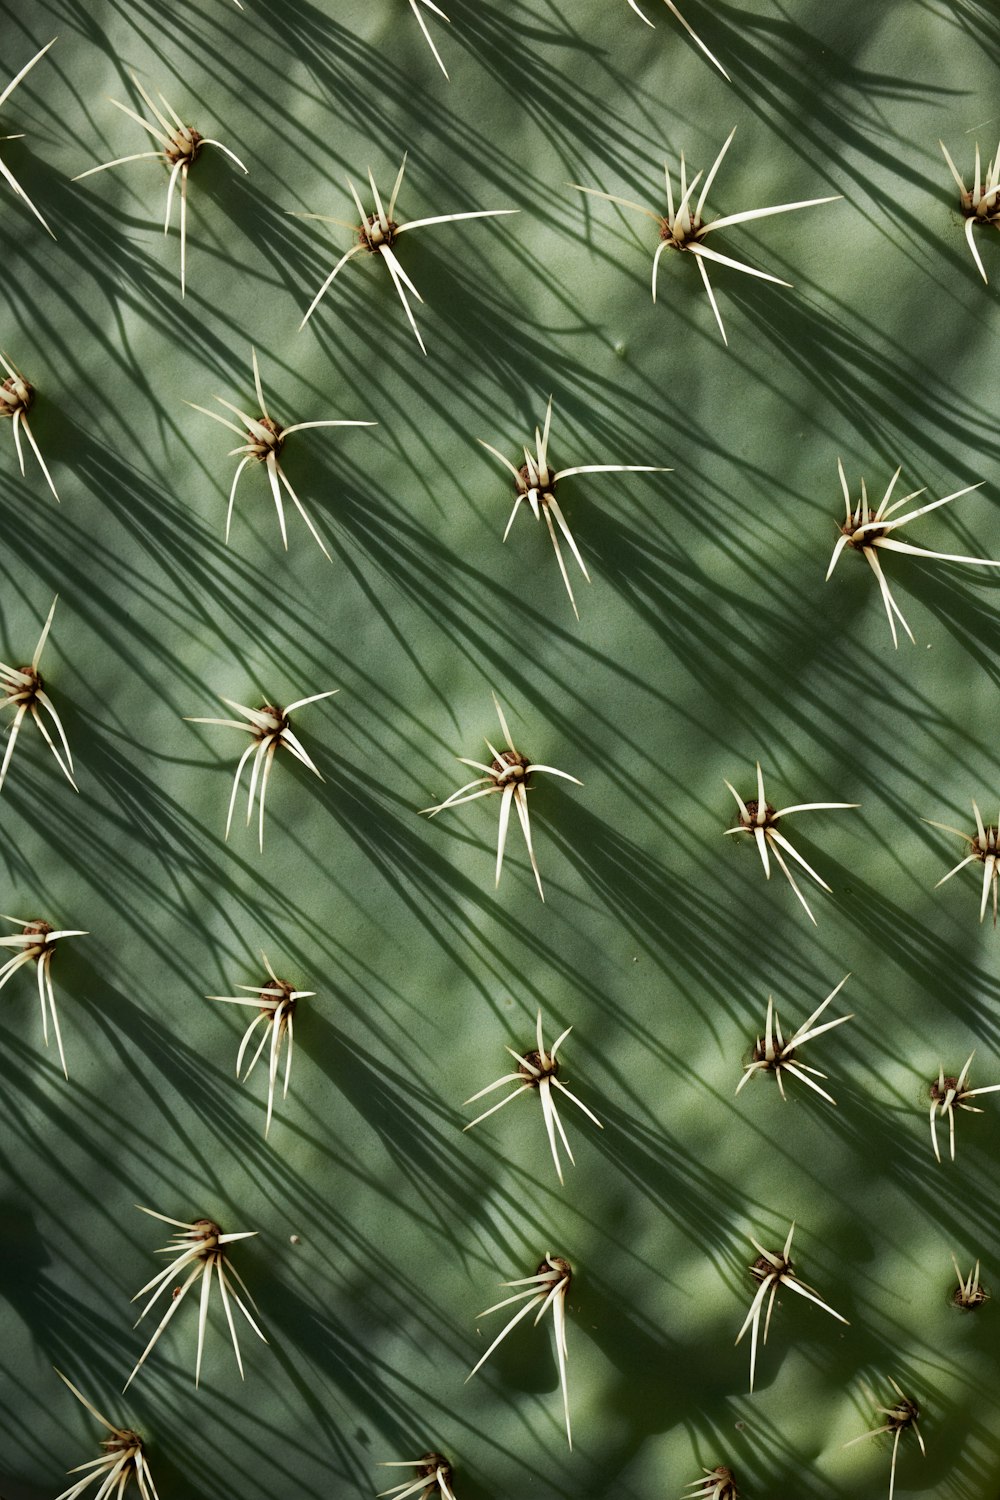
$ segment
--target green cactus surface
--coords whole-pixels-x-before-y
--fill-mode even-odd
[[[880,1500],[888,1494],[991,1500],[1000,1492],[1000,1341],[990,1287],[1000,1279],[1000,952],[996,927],[1000,582],[998,10],[989,0],[271,0],[34,0],[3,15],[0,102],[0,558],[2,1066],[0,1493],[6,1499],[216,1500],[551,1497],[555,1500]]]

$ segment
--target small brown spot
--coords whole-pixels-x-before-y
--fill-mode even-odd
[[[951,1301],[954,1306],[966,1311],[973,1311],[981,1308],[990,1297],[989,1291],[981,1286],[975,1286],[967,1292],[960,1287],[955,1289],[951,1297]]]
[[[418,1477],[434,1479],[440,1469],[442,1478],[450,1489],[452,1478],[452,1469],[450,1464],[444,1456],[436,1452],[429,1452],[422,1457],[418,1466]]]
[[[950,1075],[943,1078],[943,1086],[940,1078],[933,1081],[929,1091],[931,1099],[937,1103],[943,1101],[949,1092],[955,1093],[958,1087],[958,1078]]]
[[[500,785],[518,781],[524,781],[530,764],[528,757],[515,750],[508,748],[502,752],[500,756],[491,762],[491,771],[495,774]]]
[[[543,1078],[553,1077],[558,1073],[559,1067],[558,1059],[550,1059],[544,1063],[542,1057],[537,1049],[533,1049],[523,1054],[524,1061],[531,1066],[527,1070],[523,1065],[519,1069],[519,1075],[529,1084],[536,1088]],[[533,1073],[530,1069],[537,1070]]]
[[[382,246],[392,246],[396,237],[399,227],[396,221],[387,220],[387,227],[383,227],[378,215],[374,214],[367,217],[366,223],[358,228],[358,243],[373,253],[378,253]]]
[[[759,1256],[752,1265],[748,1268],[749,1272],[758,1282],[762,1282],[769,1277],[779,1277],[792,1272],[792,1261],[781,1256],[778,1257],[778,1265],[774,1264],[764,1256]]]
[[[164,155],[168,163],[175,165],[181,161],[193,162],[199,153],[203,139],[202,135],[191,127],[184,127],[183,131],[178,130],[164,149]]]

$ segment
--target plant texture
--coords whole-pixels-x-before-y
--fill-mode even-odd
[[[799,1080],[833,1105],[837,1102],[814,1079],[828,1077],[804,1062],[796,1055],[796,1050],[819,1035],[853,1018],[852,1015],[841,1016],[820,1025],[815,1024],[850,976],[845,976],[814,1012],[785,1040],[782,1033],[779,1019],[773,1005],[773,998],[769,995],[763,1037],[757,1037],[749,1062],[745,1064],[744,1075],[736,1089],[738,1094],[748,1081],[757,1074],[773,1074],[783,1099],[785,1098],[783,1072]]]
[[[6,372],[6,377],[0,386],[0,417],[10,417],[15,447],[22,477],[26,471],[20,432],[22,428],[54,498],[58,501],[58,495],[46,464],[28,423],[27,414],[33,402],[35,393],[34,388],[17,368],[10,363],[5,356],[0,355],[0,364]]]
[[[889,623],[894,647],[898,645],[896,618],[913,643],[915,638],[890,591],[878,557],[878,550],[882,549],[927,558],[985,566],[1000,566],[999,561],[931,551],[901,541],[891,533],[897,528],[980,487],[971,485],[892,520],[896,511],[923,493],[923,489],[911,493],[889,505],[890,498],[902,469],[897,467],[876,510],[869,505],[864,479],[861,486],[861,496],[856,506],[852,509],[849,489],[842,465],[838,458],[838,468],[845,502],[846,516],[827,571],[828,580],[845,548],[850,547],[864,556],[876,577]]]
[[[745,223],[834,201],[838,195],[782,204],[723,216],[706,223],[702,216],[708,193],[737,130],[733,127],[704,179],[701,171],[689,180],[683,151],[680,158],[679,191],[676,206],[669,165],[665,163],[666,214],[660,214],[628,199],[576,184],[577,190],[642,214],[659,224],[659,241],[652,261],[652,301],[657,299],[657,276],[660,258],[665,249],[691,253],[694,257],[724,343],[728,345],[727,334],[709,277],[706,262],[722,265],[759,279],[786,286],[791,284],[778,277],[749,265],[706,245],[704,241],[711,232]],[[694,194],[701,182],[701,190],[696,200]]]
[[[117,1500],[129,1493],[132,1479],[141,1500],[158,1500],[155,1484],[145,1455],[144,1444],[140,1435],[131,1429],[118,1427],[100,1413],[68,1378],[57,1369],[57,1373],[77,1399],[111,1435],[100,1442],[103,1452],[99,1458],[79,1464],[70,1473],[89,1471],[61,1494],[57,1500],[75,1500],[94,1484],[99,1484],[95,1494],[96,1500],[112,1496]]]
[[[264,810],[267,785],[276,752],[282,746],[322,782],[322,776],[291,727],[290,715],[309,704],[335,695],[339,690],[333,689],[295,701],[284,708],[265,703],[257,710],[223,697],[223,702],[243,716],[244,721],[188,716],[188,722],[238,729],[250,733],[251,742],[241,755],[234,778],[227,815],[225,837],[228,841],[236,798],[244,768],[252,756],[246,823],[250,825],[256,798],[258,809],[258,839],[260,852],[263,853]]]
[[[516,810],[539,895],[544,902],[544,893],[532,843],[528,807],[528,794],[532,787],[532,776],[541,773],[552,775],[582,786],[575,776],[551,766],[540,764],[514,748],[512,736],[498,699],[494,693],[494,703],[507,744],[503,750],[497,749],[488,739],[486,743],[493,760],[488,764],[458,756],[460,762],[484,773],[457,790],[437,806],[421,810],[429,816],[497,792],[501,793],[495,883],[498,888],[502,871],[511,807]]]
[[[216,396],[217,401],[240,418],[244,425],[243,430],[221,415],[195,403],[188,404],[248,440],[229,455],[242,454],[233,478],[227,510],[225,537],[228,544],[237,485],[244,468],[255,460],[264,464],[275,505],[283,544],[286,550],[288,545],[281,491],[283,486],[324,555],[329,559],[330,555],[287,477],[278,459],[286,440],[293,432],[322,427],[369,426],[377,424],[362,420],[319,420],[280,426],[268,413],[263,394],[256,350],[252,350],[253,376],[260,416],[256,418],[249,416],[224,398]]]
[[[758,1285],[748,1313],[736,1340],[737,1345],[749,1328],[751,1334],[750,1353],[750,1392],[754,1387],[760,1320],[764,1316],[764,1328],[761,1343],[766,1344],[775,1300],[778,1290],[783,1287],[816,1304],[840,1322],[846,1324],[848,1320],[823,1301],[816,1292],[800,1280],[795,1273],[791,1257],[791,1246],[795,1226],[793,1222],[790,1228],[781,1252],[768,1251],[751,1235],[751,1242],[759,1253],[758,1258],[750,1268],[750,1274]],[[765,1299],[767,1304],[766,1316],[764,1312]]]
[[[239,1078],[247,1050],[256,1028],[262,1024],[261,1038],[243,1076],[246,1081],[265,1049],[268,1053],[268,1081],[265,1137],[269,1135],[282,1048],[286,1048],[282,1098],[286,1098],[291,1074],[294,1033],[294,1017],[300,1000],[314,997],[315,992],[296,989],[289,981],[277,977],[266,955],[261,953],[268,977],[261,986],[238,985],[249,992],[249,996],[212,996],[208,998],[224,1003],[256,1008],[258,1013],[246,1028],[237,1054],[236,1073]]]
[[[980,1263],[978,1259],[972,1269],[964,1278],[954,1254],[952,1259],[958,1281],[958,1288],[954,1291],[952,1299],[955,1305],[965,1310],[974,1310],[982,1307],[990,1295],[980,1282]]]
[[[567,1442],[572,1449],[568,1385],[568,1357],[566,1333],[566,1304],[572,1280],[572,1268],[563,1257],[546,1252],[535,1275],[503,1283],[502,1286],[526,1288],[495,1304],[478,1315],[484,1317],[520,1302],[522,1305],[488,1347],[467,1378],[471,1378],[524,1317],[535,1310],[534,1326],[538,1324],[546,1312],[551,1310],[556,1357],[562,1394]]]
[[[599,1128],[604,1128],[591,1110],[557,1077],[560,1064],[555,1054],[573,1027],[566,1027],[549,1049],[545,1048],[542,1031],[542,1012],[538,1011],[536,1029],[536,1048],[521,1054],[509,1047],[505,1048],[519,1065],[517,1072],[506,1074],[465,1100],[467,1106],[511,1082],[519,1086],[464,1127],[467,1131],[500,1109],[518,1095],[526,1091],[536,1091],[540,1102],[548,1141],[559,1181],[564,1183],[559,1153],[560,1141],[571,1163],[576,1164],[558,1112],[553,1090],[557,1090],[571,1101]]]
[[[51,963],[56,943],[64,938],[86,936],[86,932],[71,929],[55,930],[48,922],[38,919],[27,920],[22,918],[3,915],[2,920],[11,922],[21,927],[21,933],[0,937],[0,947],[13,950],[12,956],[0,966],[0,990],[4,987],[13,975],[25,965],[33,964],[36,972],[37,987],[43,1027],[43,1040],[47,1046],[49,1038],[48,1026],[51,1021],[64,1077],[68,1079],[68,1075],[51,977]]]
[[[688,1500],[738,1500],[739,1493],[732,1470],[722,1464],[713,1469],[704,1471],[704,1478],[692,1482],[686,1489]]]
[[[409,1496],[419,1494],[421,1500],[430,1500],[436,1493],[444,1500],[456,1500],[451,1486],[452,1472],[448,1460],[438,1453],[428,1453],[418,1460],[410,1461],[385,1461],[382,1467],[407,1468],[417,1468],[417,1478],[406,1480],[380,1493],[380,1500],[382,1496],[393,1496],[397,1500],[405,1500]]]
[[[236,1288],[241,1288],[251,1306],[256,1307],[243,1279],[222,1247],[253,1236],[258,1231],[222,1232],[218,1225],[207,1219],[186,1223],[138,1205],[141,1211],[180,1230],[161,1253],[172,1256],[169,1264],[136,1293],[133,1302],[153,1290],[139,1317],[139,1323],[180,1273],[186,1272],[183,1282],[173,1289],[167,1308],[125,1384],[126,1390],[155,1346],[189,1290],[200,1281],[195,1372],[195,1385],[199,1383],[214,1272],[240,1375],[245,1376],[230,1298],[260,1340],[268,1342]]]
[[[940,1163],[941,1158],[937,1135],[938,1119],[947,1119],[949,1130],[949,1147],[951,1161],[955,1160],[955,1110],[962,1109],[970,1112],[983,1113],[979,1107],[969,1104],[968,1100],[979,1095],[1000,1090],[1000,1084],[984,1086],[974,1089],[968,1087],[969,1070],[975,1053],[971,1053],[958,1075],[946,1075],[942,1066],[939,1072],[937,1080],[932,1083],[930,1090],[931,1101],[929,1115],[932,1144],[936,1161]]]
[[[672,0],[663,0],[671,13],[692,38],[705,55],[727,81],[730,81],[729,75],[718,60],[707,47],[681,13]],[[638,16],[652,28],[654,24],[640,8],[636,0],[628,0],[628,3]]]
[[[0,174],[14,192],[27,206],[38,221],[50,236],[55,239],[55,235],[38,209],[0,155]],[[0,110],[2,110],[17,87],[53,45],[57,38],[53,38],[40,49],[20,70],[0,94]],[[5,141],[23,139],[23,133],[0,138]]]
[[[19,732],[26,714],[30,715],[55,759],[59,768],[74,790],[78,791],[73,772],[73,760],[61,719],[45,688],[39,665],[51,627],[58,599],[57,595],[51,606],[29,664],[17,668],[0,662],[0,688],[5,694],[0,706],[14,708],[14,716],[8,727],[6,746],[0,770],[0,789],[2,789],[13,755]],[[54,742],[42,711],[53,725],[59,743]]]
[[[577,466],[556,472],[551,471],[548,460],[548,450],[553,400],[549,397],[543,430],[535,429],[535,452],[524,446],[525,463],[519,467],[512,463],[493,446],[480,439],[481,444],[507,468],[515,482],[515,502],[502,538],[505,542],[522,502],[527,501],[535,521],[544,516],[563,581],[575,615],[579,620],[579,614],[559,543],[556,525],[562,534],[585,579],[590,581],[584,562],[554,493],[559,481],[579,474],[638,472],[665,472],[650,466],[606,464]]]
[[[231,149],[218,140],[204,136],[192,126],[185,124],[162,94],[157,94],[164,110],[161,110],[133,73],[132,82],[155,120],[155,125],[138,114],[129,106],[113,99],[109,101],[156,140],[160,149],[135,153],[94,166],[76,176],[73,181],[78,181],[108,169],[140,160],[155,159],[162,160],[169,170],[164,221],[164,236],[169,233],[172,206],[175,190],[179,182],[180,213],[179,218],[181,297],[185,295],[186,283],[187,199],[189,171],[205,146],[213,146],[222,152],[246,175],[248,169]]]
[[[1000,150],[988,165],[984,176],[982,172],[979,144],[975,145],[975,162],[971,187],[967,187],[944,143],[940,141],[941,150],[959,190],[961,211],[965,219],[965,234],[969,249],[983,281],[989,282],[973,232],[975,225],[1000,227]]]
[[[882,1434],[891,1434],[893,1438],[888,1496],[893,1500],[897,1455],[900,1440],[904,1433],[911,1432],[916,1437],[922,1454],[926,1454],[924,1441],[918,1425],[919,1409],[917,1403],[905,1395],[898,1383],[890,1376],[889,1381],[898,1398],[891,1407],[876,1405],[876,1411],[888,1419],[873,1431],[851,1441],[857,1443]]]
[[[449,18],[445,14],[432,0],[409,0],[410,5],[422,32],[433,55],[445,78],[448,79],[448,74],[431,34],[420,6],[424,6],[438,18],[447,22]]]
[[[396,201],[402,184],[407,159],[405,154],[385,208],[370,166],[368,174],[374,207],[373,213],[366,213],[354,184],[348,178],[348,187],[360,219],[360,225],[353,226],[340,220],[311,212],[296,216],[356,229],[357,243],[341,256],[320,287],[303,318],[299,328],[304,327],[343,266],[356,255],[364,251],[381,258],[387,269],[408,320],[422,352],[427,352],[406,295],[407,291],[419,302],[424,301],[400,261],[394,247],[399,235],[407,231],[465,220],[503,216],[518,212],[512,209],[477,210],[427,217],[400,223],[395,220]]]
[[[928,819],[924,819],[929,825],[954,834],[965,841],[971,851],[936,883],[935,890],[967,865],[975,862],[982,863],[983,873],[979,921],[983,921],[992,891],[993,925],[997,926],[998,886],[998,825],[984,825],[979,808],[973,799],[972,805],[976,826],[976,835],[969,835],[951,826]]]
[[[815,919],[783,856],[787,855],[796,863],[823,889],[830,893],[831,889],[776,826],[781,817],[804,812],[845,809],[858,806],[850,803],[800,803],[777,810],[766,800],[761,764],[756,762],[757,796],[745,801],[730,782],[724,782],[736,800],[740,816],[740,824],[725,830],[726,834],[750,833],[754,838],[767,880],[771,874],[770,858],[772,854],[810,920],[815,924]]]
[[[0,1497],[13,1500],[433,1500],[886,1500],[995,1500],[1000,1493],[1000,1345],[995,1270],[1000,1230],[1000,1093],[1000,988],[996,698],[1000,677],[1000,294],[995,207],[1000,15],[988,0],[145,0],[5,5],[0,52],[0,676],[0,1003],[4,1136],[0,1165]]]

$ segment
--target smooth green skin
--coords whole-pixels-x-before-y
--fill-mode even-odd
[[[39,390],[31,422],[63,499],[57,508],[30,457],[24,481],[2,429],[0,658],[27,661],[54,592],[61,596],[42,669],[74,748],[81,794],[72,793],[29,724],[3,791],[3,909],[87,929],[53,963],[71,1082],[44,1048],[29,974],[6,987],[1,1441],[4,1500],[53,1496],[98,1448],[99,1429],[51,1373],[61,1367],[111,1419],[143,1429],[160,1496],[366,1496],[404,1476],[376,1462],[445,1450],[462,1500],[526,1493],[654,1500],[727,1461],[747,1496],[881,1497],[888,1487],[888,1445],[842,1446],[875,1423],[865,1385],[887,1401],[891,1374],[921,1403],[928,1458],[902,1443],[896,1493],[986,1497],[1000,1480],[995,1313],[951,1310],[951,1251],[996,1280],[998,1103],[959,1118],[957,1163],[936,1166],[927,1136],[927,1083],[977,1049],[972,1083],[1000,1082],[994,929],[978,925],[975,874],[933,888],[963,849],[922,817],[971,828],[970,799],[996,814],[993,703],[999,644],[991,572],[889,558],[886,573],[918,640],[893,651],[873,577],[853,555],[822,585],[841,510],[836,459],[878,494],[897,464],[933,497],[985,478],[985,488],[913,527],[917,544],[997,558],[996,235],[979,237],[990,289],[970,261],[938,136],[968,173],[976,138],[991,156],[1000,25],[983,4],[922,0],[683,5],[734,81],[717,76],[656,0],[652,32],[619,0],[447,1],[451,25],[428,18],[452,79],[442,79],[404,0],[228,5],[93,4],[85,21],[44,0],[7,22],[7,75],[58,31],[60,40],[4,108],[4,157],[57,232],[55,245],[3,190],[4,348]],[[167,1238],[134,1204],[260,1233],[234,1249],[272,1347],[243,1330],[244,1385],[215,1309],[199,1391],[193,1389],[195,1309],[184,1308],[125,1398],[116,1394],[143,1346],[128,1306]],[[572,181],[658,205],[664,155],[706,167],[735,123],[740,129],[708,202],[713,214],[841,192],[845,201],[726,233],[724,249],[795,283],[791,290],[712,271],[731,346],[724,349],[690,258],[664,256],[656,308],[647,288],[656,226],[565,187]],[[407,149],[402,217],[519,206],[519,217],[435,228],[400,241],[429,355],[422,357],[382,268],[356,257],[302,333],[296,327],[349,233],[285,217],[290,209],[354,218],[343,177],[388,188]],[[183,403],[252,402],[251,343],[277,419],[376,418],[378,428],[290,438],[287,471],[335,557],[326,562],[293,512],[286,555],[262,473],[242,477],[229,548],[221,537],[236,440]],[[511,487],[477,437],[516,457],[554,394],[553,461],[669,464],[672,474],[571,479],[560,492],[593,578],[574,622],[544,530],[520,515],[503,547]],[[546,905],[541,906],[513,828],[501,889],[492,891],[497,801],[423,820],[497,731],[490,691],[502,697],[518,747],[581,778],[583,790],[539,777],[530,804]],[[179,300],[177,224],[163,240],[164,170],[139,162],[71,185],[75,172],[146,145],[106,96],[137,104],[127,69],[248,163],[248,179],[208,149],[191,172],[188,297]],[[240,822],[221,840],[240,736],[182,720],[226,711],[216,697],[281,701],[339,687],[295,721],[324,784],[282,755],[270,783],[265,857]],[[524,1098],[465,1136],[462,1101],[508,1068],[504,1046],[528,1047],[540,1005],[548,1039],[571,1023],[563,1075],[606,1125],[562,1110],[578,1162],[558,1187],[535,1099]],[[291,1090],[264,1143],[264,1078],[232,1076],[244,1015],[203,998],[262,980],[259,949],[304,989]],[[500,1322],[476,1317],[550,1248],[575,1265],[569,1332],[575,1449],[567,1452],[549,1332],[520,1329],[468,1386],[462,1382]],[[806,889],[818,927],[736,838],[727,777],[748,797],[759,757],[775,804],[842,799],[861,809],[794,819],[790,835],[835,890]],[[831,1014],[855,1014],[804,1056],[828,1074],[836,1110],[792,1083],[785,1105],[766,1078],[733,1093],[771,992],[792,1029],[850,969]],[[777,1249],[794,1218],[797,1270],[851,1325],[786,1294],[747,1394],[748,1348],[732,1346],[752,1294],[750,1233]]]

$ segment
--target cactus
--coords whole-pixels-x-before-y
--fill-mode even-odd
[[[996,763],[998,495],[996,158],[988,160],[1000,24],[982,0],[756,0],[746,5],[670,0],[304,0],[35,4],[8,9],[0,73],[1,357],[3,821],[0,962],[5,1118],[0,1246],[5,1274],[0,1490],[6,1500],[416,1496],[883,1500],[888,1492],[988,1500],[1000,1489],[996,1313],[998,1152],[998,1049]],[[96,171],[131,150],[150,159]]]

